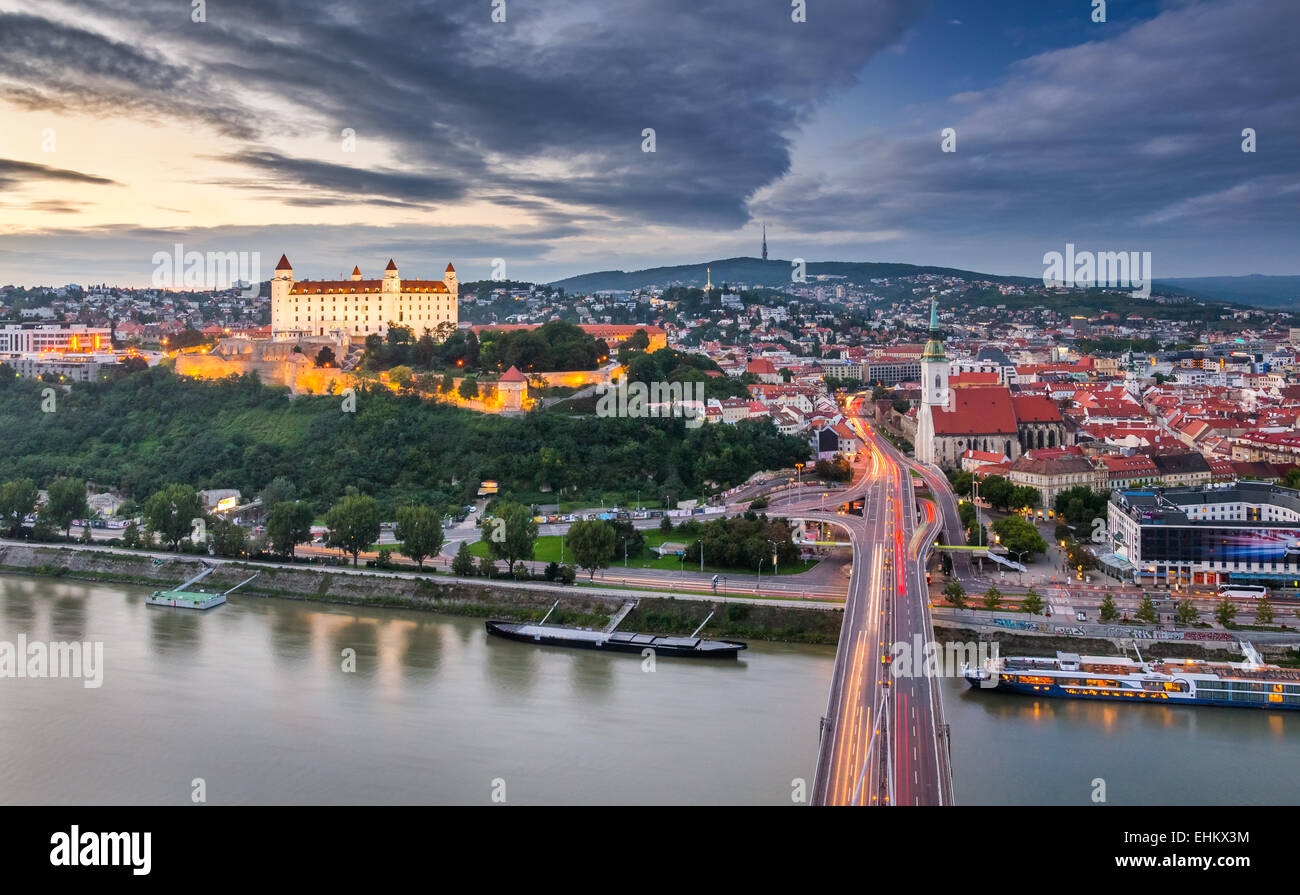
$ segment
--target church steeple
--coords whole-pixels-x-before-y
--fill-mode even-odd
[[[761,253],[761,260],[765,261],[768,260],[768,252],[766,240],[766,236],[765,223],[763,225],[763,235]]]
[[[706,296],[711,291],[713,287],[711,281],[711,268],[706,268],[706,283],[705,290]]]
[[[931,305],[931,313],[929,333],[929,340],[926,345],[921,358],[922,362],[931,361],[946,361],[946,357],[937,318],[937,299],[932,296]]]

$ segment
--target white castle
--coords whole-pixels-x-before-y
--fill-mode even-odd
[[[273,337],[281,339],[334,335],[363,338],[371,334],[386,335],[389,324],[409,327],[418,338],[426,328],[435,333],[442,323],[458,324],[458,280],[453,264],[446,265],[444,280],[402,280],[395,262],[390,259],[381,279],[364,280],[359,267],[354,267],[350,280],[308,280],[296,282],[288,258],[282,255],[271,281],[271,325]]]

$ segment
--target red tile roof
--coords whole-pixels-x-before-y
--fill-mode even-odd
[[[1062,416],[1057,405],[1046,396],[1038,395],[1015,395],[1012,400],[1015,417],[1019,423],[1048,422],[1062,422]]]
[[[987,434],[1015,434],[1017,430],[1015,411],[1009,390],[1004,387],[984,387],[971,389],[953,389],[953,410],[937,409],[933,411],[934,429],[937,435]]]

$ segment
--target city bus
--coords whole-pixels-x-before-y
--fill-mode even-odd
[[[1267,596],[1267,588],[1263,586],[1258,586],[1227,584],[1221,586],[1217,594],[1220,599],[1259,599]]]

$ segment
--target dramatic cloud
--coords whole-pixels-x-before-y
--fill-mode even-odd
[[[62,269],[85,271],[106,245],[148,258],[174,228],[192,243],[226,237],[273,255],[299,246],[303,266],[408,247],[419,265],[510,256],[513,274],[544,279],[596,268],[644,266],[756,251],[755,220],[770,221],[775,253],[788,257],[906,260],[1030,274],[1042,253],[1069,240],[1107,248],[1156,249],[1158,273],[1293,272],[1296,195],[1300,176],[1300,6],[1293,0],[1169,0],[1157,16],[1096,26],[1074,47],[1036,49],[1019,3],[958,21],[916,0],[816,0],[797,24],[786,0],[508,0],[506,23],[492,22],[492,4],[397,0],[210,0],[200,23],[176,0],[0,0],[0,49],[0,115],[21,114],[34,131],[44,114],[120,127],[107,136],[83,128],[59,144],[84,151],[61,169],[37,163],[40,150],[5,149],[18,162],[0,163],[0,189],[23,191],[0,206],[6,280],[14,259],[63,259]],[[917,31],[930,25],[954,49],[997,20],[1020,60],[941,92]],[[870,93],[873,114],[845,115],[831,129],[818,119],[830,102]],[[916,85],[869,79],[879,58],[907,58]],[[98,166],[99,139],[113,159],[140,157],[140,171]],[[958,152],[939,152],[942,127],[956,128]],[[110,182],[123,184],[118,207],[93,191]],[[1245,127],[1257,129],[1259,152],[1239,151]],[[655,131],[656,153],[641,151],[645,128]],[[1078,4],[1069,0],[1060,14],[1078,18]],[[1194,271],[1179,260],[1218,266]]]
[[[1151,20],[1126,28],[1098,29],[1098,40],[1025,58],[996,87],[951,97],[943,108],[930,110],[909,129],[874,130],[840,148],[839,157],[854,162],[829,170],[796,170],[756,199],[753,210],[803,234],[822,231],[831,243],[848,233],[895,226],[911,235],[906,254],[915,256],[918,245],[963,246],[963,257],[944,262],[1032,274],[1043,253],[1069,240],[1119,249],[1159,249],[1185,267],[1189,237],[1202,241],[1220,272],[1231,268],[1244,243],[1278,262],[1297,238],[1297,190],[1300,179],[1300,6],[1292,0],[1244,0],[1232,3],[1179,3]],[[941,152],[940,129],[955,128],[957,152]],[[1243,129],[1256,130],[1257,152],[1242,152]],[[1009,240],[1021,249],[1019,263],[1007,252]]]

